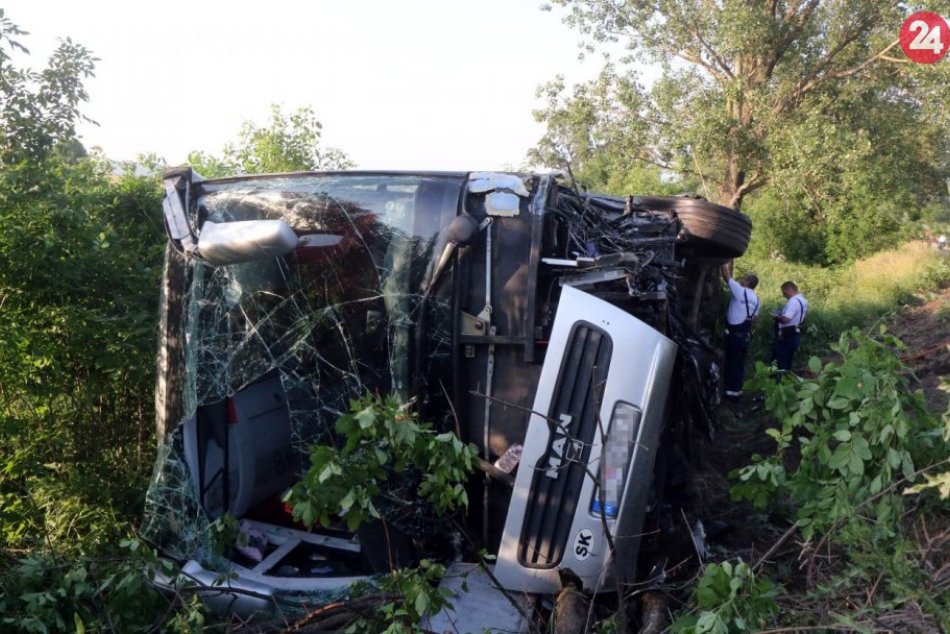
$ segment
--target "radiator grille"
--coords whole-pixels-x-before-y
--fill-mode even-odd
[[[547,413],[549,420],[562,421],[559,427],[550,421],[551,432],[546,452],[538,463],[532,481],[522,532],[518,557],[522,566],[533,568],[552,568],[559,564],[563,556],[587,471],[587,465],[598,424],[597,418],[604,384],[607,377],[612,348],[609,335],[589,324],[580,323],[575,325],[570,334],[554,391],[551,408]]]

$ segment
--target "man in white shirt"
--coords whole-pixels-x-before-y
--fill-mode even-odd
[[[746,356],[751,342],[753,322],[759,313],[760,301],[754,290],[758,284],[758,277],[753,274],[744,275],[738,282],[732,278],[731,264],[721,266],[721,272],[729,287],[731,298],[727,309],[726,324],[724,379],[725,397],[730,400],[738,401],[741,396],[744,377]]]
[[[772,315],[776,326],[776,334],[772,349],[772,359],[780,370],[785,371],[791,370],[795,353],[800,345],[801,328],[808,309],[808,302],[799,292],[795,282],[787,281],[781,285],[781,292],[787,301],[782,310]]]

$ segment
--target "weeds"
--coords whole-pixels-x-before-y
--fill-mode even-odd
[[[146,571],[151,570],[174,576],[174,566],[137,540],[123,540],[115,554],[96,558],[85,557],[65,559],[49,553],[33,553],[14,562],[0,570],[0,630],[43,634],[56,631],[144,632],[148,631],[195,632],[193,626],[204,622],[203,605],[177,596],[166,597],[157,590]]]
[[[879,341],[853,331],[844,334],[832,349],[842,361],[824,364],[815,356],[808,363],[817,378],[797,381],[787,378],[777,385],[761,363],[750,386],[765,393],[767,407],[782,426],[765,431],[777,444],[776,454],[767,457],[753,456],[753,463],[735,473],[740,481],[733,490],[735,498],[751,500],[762,508],[773,496],[786,497],[796,505],[799,525],[806,539],[822,533],[855,510],[855,505],[883,493],[898,477],[913,478],[917,463],[935,457],[932,450],[939,440],[937,420],[927,412],[921,394],[913,393],[895,352],[903,347],[895,338],[882,333]],[[875,501],[874,513],[882,526],[891,526],[900,514],[900,496],[896,491]],[[786,459],[794,444],[800,456],[795,465],[788,466]]]
[[[794,280],[810,303],[810,309],[805,323],[801,355],[824,355],[840,334],[855,326],[863,327],[880,319],[909,301],[913,294],[922,290],[939,288],[950,282],[950,258],[940,255],[923,242],[910,242],[899,247],[844,266],[832,268],[749,259],[739,260],[737,275],[754,270],[761,280],[757,291],[762,301],[762,315],[772,312],[784,303],[779,292],[780,285],[787,280]],[[768,349],[773,337],[771,320],[759,319],[755,329],[754,346],[750,358],[769,359]]]
[[[940,422],[925,409],[921,394],[912,392],[906,370],[898,359],[901,343],[882,331],[874,339],[854,330],[844,334],[832,349],[840,360],[823,364],[816,356],[808,362],[814,378],[803,379],[787,376],[777,384],[761,364],[751,386],[765,393],[767,409],[779,425],[765,431],[776,444],[775,455],[753,457],[752,464],[734,471],[733,497],[797,518],[792,530],[801,533],[799,560],[787,582],[802,589],[782,602],[781,624],[862,631],[888,624],[896,631],[928,631],[950,621],[947,564],[939,549],[950,542],[950,529],[930,518],[940,517],[939,501],[909,499],[901,493],[906,484],[918,481],[923,473],[946,463],[948,440]],[[720,596],[720,603],[711,604],[707,595],[703,613],[721,611],[731,597]],[[735,623],[717,631],[742,631]]]
[[[380,581],[380,589],[384,596],[392,597],[382,602],[372,610],[363,614],[346,629],[346,634],[404,634],[420,632],[420,624],[426,615],[438,613],[442,608],[450,608],[451,591],[438,585],[445,573],[445,566],[428,560],[423,560],[417,568],[397,570]]]
[[[780,586],[767,578],[757,579],[751,567],[740,559],[735,562],[726,561],[706,566],[703,574],[695,590],[695,598],[699,613],[685,615],[676,620],[671,627],[671,632],[686,634],[745,632],[758,631],[778,609],[775,600],[781,590]]]

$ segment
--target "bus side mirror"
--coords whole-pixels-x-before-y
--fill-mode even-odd
[[[271,259],[290,252],[297,246],[299,239],[291,227],[281,220],[251,220],[222,223],[205,222],[201,228],[197,249],[199,255],[208,263],[214,265],[225,265]]]

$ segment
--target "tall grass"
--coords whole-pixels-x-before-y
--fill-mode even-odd
[[[915,294],[934,290],[950,283],[950,257],[933,249],[926,242],[914,241],[848,265],[828,268],[792,263],[746,258],[736,263],[737,275],[753,271],[761,280],[757,291],[762,301],[762,312],[755,329],[754,345],[749,359],[769,361],[773,324],[769,314],[786,303],[780,292],[781,283],[788,280],[794,281],[810,304],[802,339],[802,347],[796,358],[796,363],[801,366],[810,355],[824,356],[843,331],[855,326],[865,328],[894,313],[902,306],[915,301]]]

